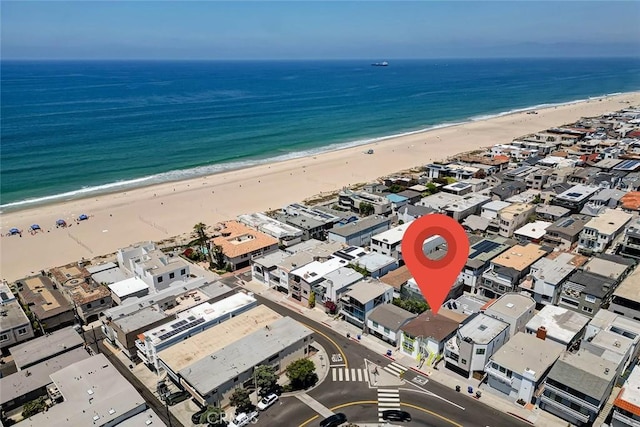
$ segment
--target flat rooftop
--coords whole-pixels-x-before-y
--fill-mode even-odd
[[[148,284],[139,277],[132,277],[116,283],[114,283],[108,286],[113,293],[120,298],[124,298],[130,295],[141,292],[150,290]]]
[[[614,292],[613,295],[626,299],[630,301],[640,302],[640,268],[636,268],[631,274],[624,279]]]
[[[252,261],[253,264],[258,264],[266,268],[271,268],[275,267],[280,264],[292,255],[290,255],[283,251],[280,250],[255,258]]]
[[[493,259],[491,263],[509,268],[512,268],[518,271],[522,271],[547,254],[547,251],[543,250],[541,246],[531,243],[530,243],[525,246],[519,245],[513,247],[505,251]]]
[[[467,338],[478,344],[487,344],[503,331],[510,327],[507,323],[481,313],[469,318],[467,322],[460,326],[459,333],[463,340]]]
[[[278,353],[311,336],[314,332],[300,323],[288,317],[278,319],[265,327],[260,328],[252,333],[241,337],[236,341],[225,346],[183,369],[178,372],[181,376],[202,395],[206,395],[228,381],[251,369],[273,355]]]
[[[553,223],[544,221],[536,221],[531,223],[526,224],[515,231],[514,234],[517,235],[532,239],[541,239],[546,233],[546,229]]]
[[[10,348],[10,352],[13,357],[18,369],[24,366],[28,366],[74,348],[83,346],[84,342],[81,336],[72,326],[58,330],[46,335],[28,341]]]
[[[401,241],[407,229],[412,222],[410,221],[398,226],[373,236],[372,235],[372,240],[380,241],[386,243],[393,244],[397,243]]]
[[[375,272],[379,270],[392,264],[397,264],[398,262],[396,259],[390,256],[378,253],[372,252],[360,258],[355,262],[361,267],[366,269],[371,272]]]
[[[614,406],[632,413],[637,416],[640,416],[640,368],[636,365],[628,377],[614,402]]]
[[[546,327],[547,336],[551,337],[560,342],[569,344],[577,334],[580,333],[590,320],[588,317],[576,312],[557,306],[547,305],[541,310],[527,323],[526,328],[532,331],[536,331],[542,326]]]
[[[518,332],[491,357],[492,361],[516,373],[521,374],[528,370],[534,372],[535,381],[540,380],[542,375],[546,373],[549,367],[553,365],[560,355],[566,348],[562,345],[550,340],[542,340],[533,335],[522,332]]]
[[[563,281],[568,276],[578,267],[582,264],[575,262],[576,255],[570,253],[562,252],[553,258],[549,256],[540,259],[532,265],[532,271],[535,271],[534,275],[541,278],[544,277],[544,281],[549,284],[556,285]]]
[[[498,236],[494,236],[490,238],[485,238],[476,243],[471,245],[469,249],[469,255],[467,259],[466,266],[470,268],[478,268],[484,266],[489,261],[493,259],[500,254],[517,243],[513,240]]]
[[[505,293],[492,303],[485,311],[486,314],[500,314],[516,318],[527,312],[533,313],[536,303],[531,297],[517,293]]]
[[[367,280],[358,282],[350,286],[348,291],[344,293],[344,296],[348,296],[362,303],[365,303],[375,298],[384,294],[388,289],[392,289],[392,287],[376,280]]]
[[[283,316],[263,305],[260,305],[248,311],[176,344],[158,353],[158,358],[174,372],[178,372],[205,357],[244,337],[248,336],[254,332],[271,324]]]
[[[134,416],[136,408],[142,413],[145,409],[145,401],[135,389],[111,364],[103,354],[99,354],[75,363],[50,375],[53,381],[65,400],[53,406],[46,411],[33,416],[21,423],[27,426],[89,426],[97,424],[104,425],[111,425],[117,419],[128,413]]]
[[[618,210],[607,209],[605,212],[590,220],[585,226],[585,228],[589,228],[596,229],[601,234],[611,235],[617,232],[628,223],[632,219],[632,215]]]
[[[4,316],[2,316],[2,323],[0,329],[2,331],[14,329],[23,326],[32,324],[24,312],[20,304],[17,300],[11,300],[13,301],[6,302],[0,305],[0,311],[6,312]]]
[[[390,219],[385,217],[379,216],[373,216],[369,217],[366,217],[354,222],[339,226],[340,225],[336,225],[328,231],[342,237],[347,237],[362,232],[366,230],[390,223]]]
[[[607,400],[605,394],[610,384],[615,379],[618,366],[614,363],[603,359],[588,352],[581,350],[576,353],[563,352],[550,371],[548,377],[562,384],[586,395],[601,400]]]
[[[338,269],[347,266],[348,262],[339,258],[332,258],[322,262],[318,261],[314,261],[290,272],[290,274],[303,278],[307,283],[312,283],[323,279],[325,275]]]
[[[30,310],[35,314],[37,318],[43,321],[73,309],[71,303],[65,298],[61,292],[53,287],[53,282],[47,276],[36,276],[25,279],[19,280],[24,286],[18,286],[18,292],[23,302],[30,305]]]

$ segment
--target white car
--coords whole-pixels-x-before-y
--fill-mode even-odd
[[[275,403],[279,398],[277,394],[273,393],[272,393],[263,398],[257,405],[257,408],[262,411],[266,410],[269,407]]]
[[[258,412],[255,412],[255,411],[248,414],[246,413],[240,413],[231,423],[230,422],[228,427],[243,427],[249,424],[250,422],[258,417]]]

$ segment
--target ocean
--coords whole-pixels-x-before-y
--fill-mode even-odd
[[[374,139],[534,108],[640,89],[640,59],[532,59],[448,60],[391,60],[388,67],[371,67],[372,61],[117,62],[43,62],[1,61],[0,209],[4,211],[172,180],[178,180],[276,160],[281,160],[366,143]]]

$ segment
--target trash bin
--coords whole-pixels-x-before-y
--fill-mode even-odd
[[[358,341],[359,340],[361,340],[361,336],[359,333],[357,336]]]
[[[392,350],[387,350],[386,355],[390,357],[392,354]]]
[[[461,387],[460,385],[456,385],[455,390],[456,388],[456,392],[460,392],[461,391]]]
[[[468,392],[469,394],[473,394],[473,388],[472,386],[468,386]]]

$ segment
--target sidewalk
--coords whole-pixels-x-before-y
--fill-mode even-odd
[[[462,393],[470,399],[476,399],[475,392],[478,386],[478,380],[465,378],[443,368],[435,370],[431,367],[426,367],[422,370],[418,368],[419,362],[402,353],[398,349],[371,336],[362,333],[360,329],[346,322],[334,319],[327,315],[322,308],[318,307],[311,309],[291,300],[285,295],[272,289],[268,289],[264,285],[252,281],[244,283],[243,288],[294,310],[309,318],[326,326],[346,337],[349,332],[352,341],[356,342],[392,361],[400,364],[434,381],[453,389],[459,384]],[[483,403],[501,412],[506,413],[526,422],[537,425],[566,427],[567,422],[551,414],[536,407],[528,408],[523,407],[516,403],[488,392],[484,392],[479,400]],[[473,387],[474,393],[470,395],[466,392],[468,386]],[[387,356],[387,350],[391,350],[391,357]]]

